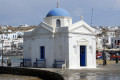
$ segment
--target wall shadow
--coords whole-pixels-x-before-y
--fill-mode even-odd
[[[1,67],[0,65],[0,74],[8,74],[19,75],[28,76],[32,76],[40,78],[44,80],[64,80],[64,78],[60,75],[57,73],[52,72],[43,70],[31,69],[26,68],[22,68],[8,67]]]

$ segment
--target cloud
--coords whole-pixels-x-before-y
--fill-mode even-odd
[[[57,3],[56,5],[57,0],[0,0],[0,25],[10,24],[19,25],[22,23],[31,24],[36,23],[36,25],[41,22],[46,15],[51,9],[56,8]],[[98,18],[95,21],[99,23],[100,25],[101,23],[102,25],[102,20],[98,20],[102,17],[99,16],[104,15],[102,16],[106,15],[108,17],[114,16],[116,16],[118,17],[114,20],[119,20],[119,18],[117,19],[119,16],[120,15],[115,13],[120,13],[120,0],[68,0],[59,0],[60,4],[60,7],[68,11],[71,15],[75,21],[79,20],[80,16],[84,16],[87,22],[88,19],[89,21],[91,11],[90,10],[92,7],[94,10],[94,16]],[[103,22],[104,23],[106,24],[108,22]],[[109,22],[109,24],[111,23],[113,22]],[[108,14],[109,12],[109,16]],[[106,20],[107,21],[107,17]]]
[[[120,0],[114,0],[113,7],[115,10],[119,10],[120,8]]]
[[[79,17],[80,15],[81,17],[83,13],[83,9],[82,8],[78,8],[72,11],[72,13],[73,15]]]

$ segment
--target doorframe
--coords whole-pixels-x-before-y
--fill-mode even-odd
[[[79,62],[78,60],[79,64],[78,62],[79,65],[77,66],[82,67],[84,66],[80,66],[80,46],[86,46],[86,57],[85,55],[86,59],[86,66],[83,67],[87,67],[87,61],[88,63],[87,58],[88,53],[87,55],[88,51],[89,41],[87,39],[83,38],[79,39],[77,42],[77,46],[79,47],[78,51],[79,49]]]

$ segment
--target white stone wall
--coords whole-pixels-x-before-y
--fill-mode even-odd
[[[29,38],[25,38],[24,45],[24,51],[23,49],[24,58],[32,58],[32,64],[35,62],[36,58],[40,59],[40,46],[45,46],[45,53],[46,63],[46,67],[52,67],[53,64],[55,59],[58,60],[65,60],[68,54],[68,41],[66,36],[68,35],[60,34],[56,34],[53,38],[52,35],[47,35],[46,38],[44,34],[44,36],[34,37],[34,38],[33,40],[29,40]]]
[[[75,69],[82,68],[84,67],[81,67],[80,64],[80,45],[86,45],[86,49],[87,47],[86,51],[87,49],[86,54],[87,54],[86,57],[86,66],[84,68],[96,68],[96,41],[94,36],[86,35],[71,34],[69,36],[69,67],[70,69],[74,69],[77,68]],[[88,41],[85,41],[85,44],[84,41],[83,42],[78,44],[79,39],[80,40],[82,40],[84,39]]]
[[[54,16],[52,17],[46,17],[44,20],[45,22],[55,28],[56,26],[56,21],[58,18],[61,22],[61,27],[70,26],[72,23],[72,18],[70,17],[60,17]]]
[[[25,40],[24,45],[25,46],[24,49],[23,53],[25,58],[32,58],[32,65],[34,61],[35,63],[36,58],[40,59],[40,46],[45,46],[45,51],[46,65],[47,67],[51,67],[51,65],[52,67],[51,62],[53,62],[52,58],[53,60],[53,41],[50,39],[53,39],[49,37],[35,36],[37,37],[33,37],[35,38],[30,40],[27,39]]]
[[[68,57],[69,54],[68,49],[69,51],[68,47],[69,49],[68,45],[69,47],[68,42],[68,34],[66,33],[62,33],[64,34],[58,33],[60,34],[56,34],[55,37],[55,45],[54,43],[55,47],[54,46],[55,51],[54,54],[55,52],[55,59],[58,60],[66,60],[67,64],[67,68],[68,67],[69,61],[69,55]]]

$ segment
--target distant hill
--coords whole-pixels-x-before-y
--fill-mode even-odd
[[[37,26],[33,26],[23,27],[18,27],[8,26],[5,28],[3,29],[0,25],[0,33],[8,33],[19,31],[26,31],[32,29],[33,29]],[[10,31],[11,31],[12,32],[10,32]]]

